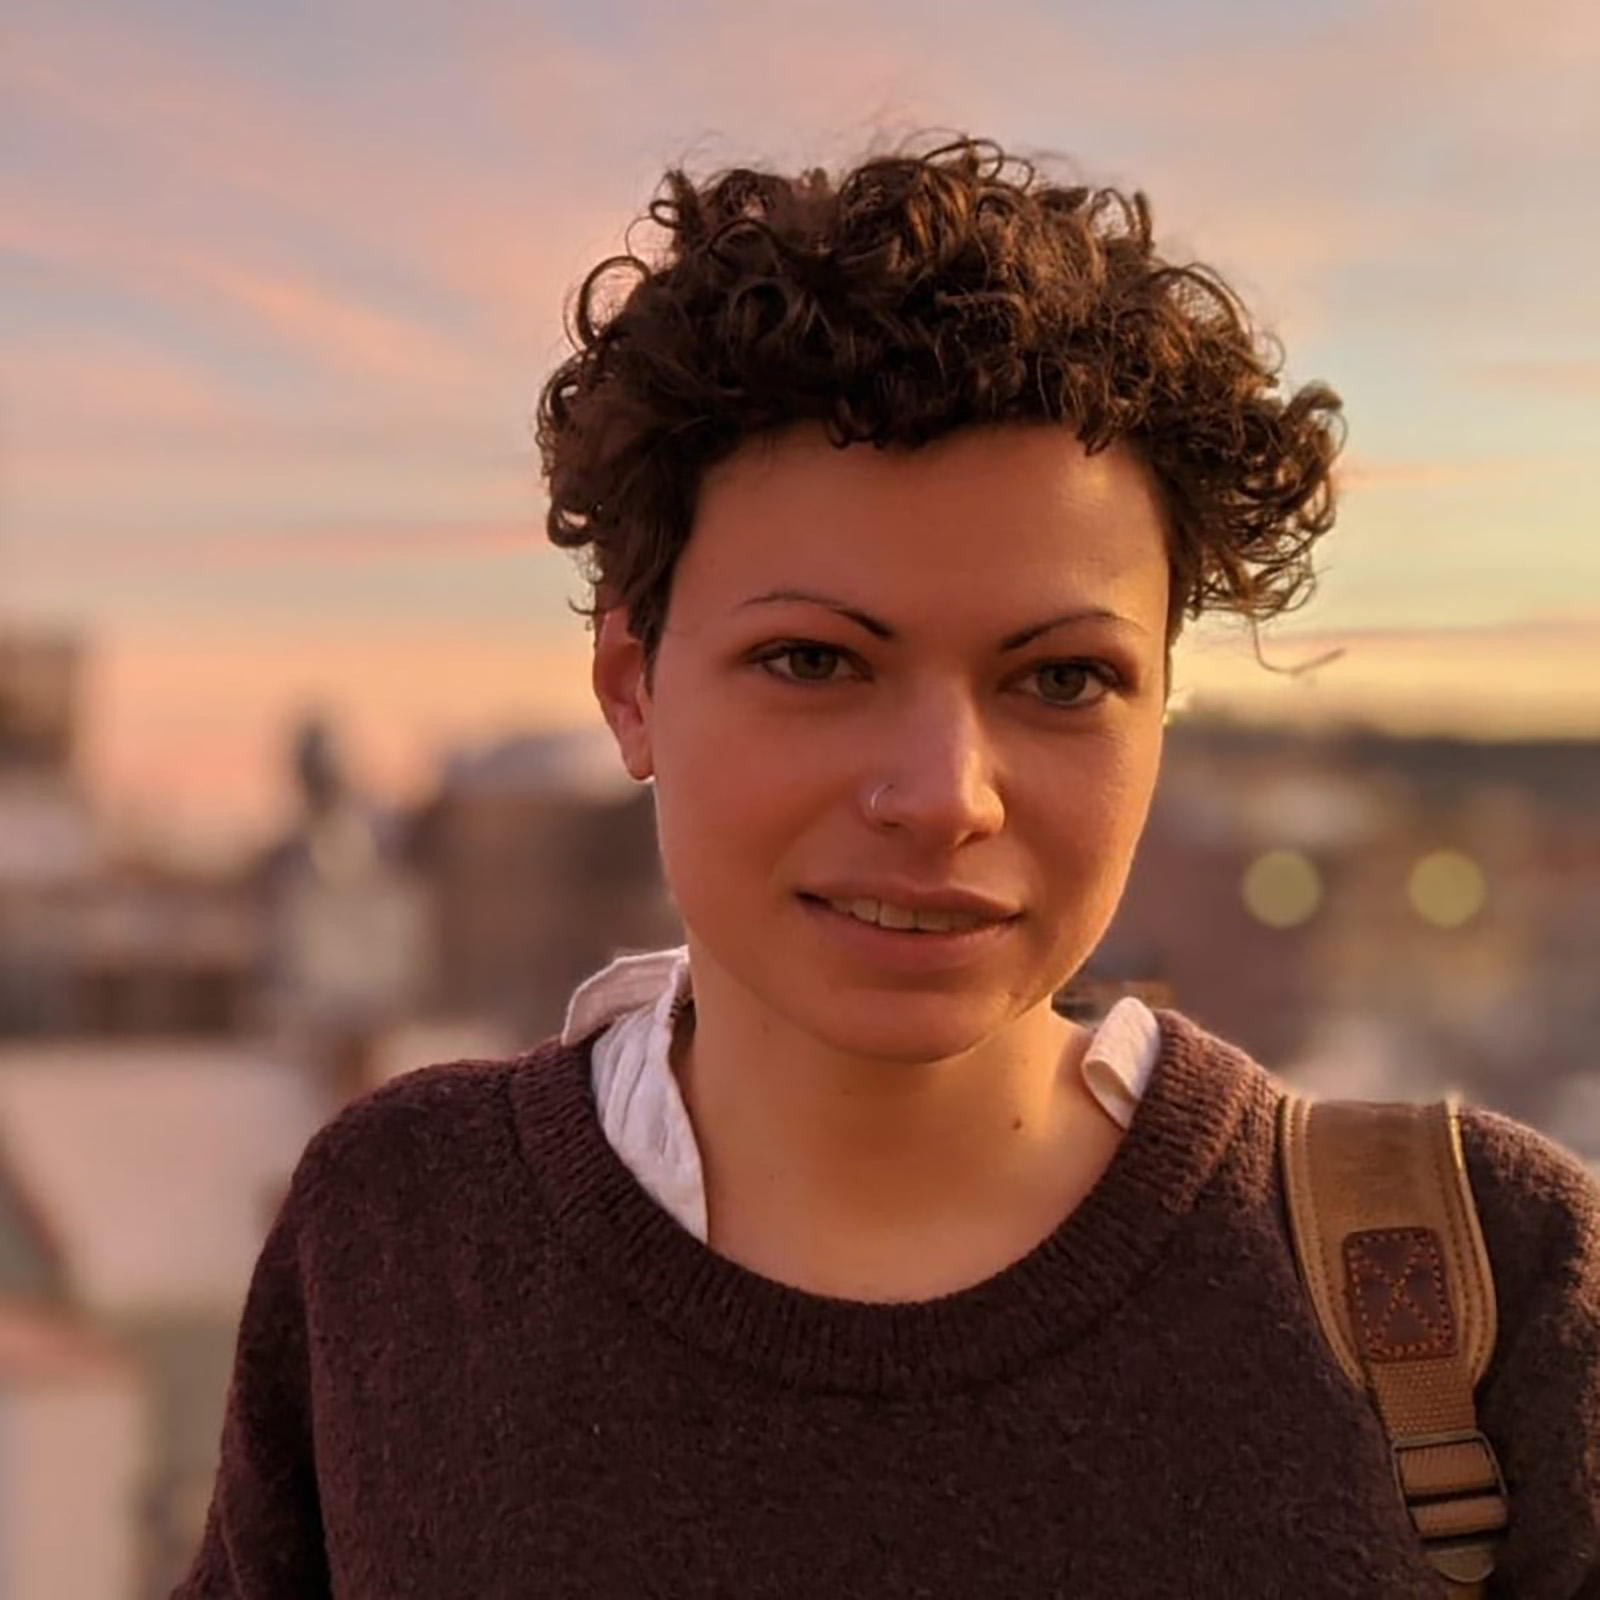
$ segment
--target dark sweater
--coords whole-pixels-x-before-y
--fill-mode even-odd
[[[1396,1493],[1376,1417],[1339,1374],[1296,1278],[1276,1172],[1273,1078],[1178,1016],[1162,1013],[1163,1055],[1116,1159],[1081,1206],[1031,1254],[979,1286],[928,1303],[872,1305],[831,1300],[772,1283],[709,1252],[647,1198],[605,1139],[592,1101],[587,1050],[547,1046],[518,1061],[441,1066],[403,1078],[344,1113],[309,1146],[259,1261],[242,1323],[214,1501],[201,1551],[178,1596],[242,1600],[532,1600],[558,1596],[848,1597],[1336,1597],[1438,1597]],[[1471,1111],[1463,1133],[1502,1306],[1500,1345],[1479,1406],[1510,1483],[1514,1517],[1495,1591],[1529,1600],[1600,1596],[1600,1191],[1573,1158],[1517,1123]]]

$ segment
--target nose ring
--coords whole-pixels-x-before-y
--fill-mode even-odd
[[[868,814],[873,822],[883,825],[885,820],[879,813],[879,800],[891,789],[892,783],[884,782],[876,787],[869,798],[867,808]]]

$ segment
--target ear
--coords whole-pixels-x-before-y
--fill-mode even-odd
[[[650,735],[650,693],[645,681],[645,659],[643,647],[629,630],[627,614],[618,608],[603,612],[596,625],[592,670],[592,683],[597,702],[615,738],[625,766],[631,776],[641,781],[653,775]]]

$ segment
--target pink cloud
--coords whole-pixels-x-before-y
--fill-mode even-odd
[[[1465,74],[1484,69],[1542,71],[1564,77],[1579,74],[1585,65],[1600,63],[1600,12],[1587,0],[1532,0],[1513,8],[1496,0],[1425,0],[1417,9],[1419,33],[1428,41],[1431,55]]]
[[[51,117],[86,124],[147,152],[161,168],[163,188],[214,195],[239,230],[249,218],[257,235],[284,221],[312,221],[323,234],[373,250],[428,288],[456,298],[468,320],[481,308],[483,329],[501,340],[544,326],[559,300],[559,283],[549,275],[553,236],[584,230],[586,185],[576,173],[561,198],[559,224],[551,224],[546,146],[529,152],[527,189],[464,162],[441,157],[385,119],[362,121],[337,99],[307,96],[291,86],[254,76],[233,62],[196,51],[185,35],[143,22],[133,26],[102,15],[90,33],[53,20],[32,27],[0,60],[0,87]],[[282,273],[236,273],[236,294],[271,317],[286,316],[292,325],[323,318],[318,286]],[[530,59],[539,62],[535,99],[553,114],[552,134],[571,130],[554,115],[575,92],[579,61],[541,27],[540,37],[524,41]],[[97,195],[96,214],[117,219],[111,232],[126,237],[151,227],[142,195]],[[190,252],[186,265],[203,278],[214,251]],[[382,323],[366,325],[370,349],[387,343]],[[615,208],[601,203],[593,216],[616,228]],[[571,172],[582,144],[564,149],[561,170]],[[362,344],[360,319],[350,336]]]
[[[1582,457],[1492,456],[1471,458],[1397,461],[1355,458],[1342,462],[1336,473],[1341,489],[1348,491],[1445,487],[1474,482],[1514,479],[1589,466]]]
[[[1592,398],[1600,395],[1600,362],[1576,360],[1505,362],[1488,364],[1478,370],[1485,380],[1495,385],[1506,384],[1539,392]]]
[[[355,293],[326,284],[302,269],[241,261],[138,226],[119,226],[105,216],[91,216],[61,203],[30,196],[0,208],[0,247],[81,269],[189,312],[218,312],[260,336],[268,336],[329,369],[458,395],[483,375],[461,346],[422,324],[362,303]]]
[[[135,536],[77,534],[70,539],[41,540],[28,556],[37,571],[59,578],[75,571],[101,574],[132,570],[142,575],[247,572],[261,568],[315,570],[331,566],[392,565],[400,561],[483,557],[502,560],[506,555],[545,553],[542,528],[529,495],[529,514],[525,520],[466,519],[315,526],[293,525],[239,532],[143,532]]]
[[[68,428],[132,416],[151,426],[179,425],[237,409],[237,400],[209,368],[115,336],[103,336],[93,344],[82,337],[57,336],[9,341],[4,375],[14,417],[27,422],[46,421]]]
[[[934,125],[1000,132],[1068,95],[1073,129],[1138,126],[1139,170],[1118,174],[1113,149],[1073,148],[1095,176],[1122,176],[1151,186],[1162,223],[1232,270],[1242,264],[1269,320],[1304,332],[1321,320],[1311,278],[1342,263],[1383,258],[1482,210],[1480,177],[1447,169],[1429,199],[1388,193],[1379,143],[1399,108],[1451,102],[1469,126],[1490,64],[1503,91],[1543,74],[1544,86],[1492,140],[1508,162],[1526,164],[1553,117],[1570,117],[1584,62],[1596,59],[1596,9],[1564,0],[1540,0],[1511,12],[1482,0],[1331,12],[1290,29],[1210,29],[1183,53],[1133,52],[1114,18],[1016,4],[1000,27],[975,25],[967,9],[930,0],[866,11],[831,0],[797,11],[714,5],[687,28],[642,20],[633,51],[574,45],[534,9],[472,9],[459,15],[447,60],[421,63],[418,93],[473,94],[500,125],[491,163],[445,158],[396,127],[200,51],[179,31],[100,17],[92,30],[41,20],[0,61],[0,85],[53,115],[82,121],[145,149],[183,184],[271,223],[310,220],[328,237],[359,243],[446,296],[477,339],[538,338],[551,332],[563,294],[598,255],[613,247],[669,158],[848,159],[874,138]],[[217,258],[209,244],[177,263],[187,293],[199,288],[346,370],[415,375],[446,356],[419,330],[302,264]],[[136,196],[97,196],[114,240],[148,226]],[[643,159],[607,154],[629,126]],[[605,144],[584,137],[604,117]]]

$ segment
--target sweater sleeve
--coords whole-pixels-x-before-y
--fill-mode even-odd
[[[1479,1423],[1496,1447],[1510,1495],[1511,1521],[1490,1594],[1503,1600],[1600,1600],[1600,1187],[1571,1154],[1519,1123],[1475,1109],[1463,1117],[1463,1145],[1496,1284],[1499,1324],[1496,1352],[1479,1394]]]
[[[173,1600],[323,1600],[330,1595],[312,1440],[307,1324],[297,1237],[295,1192],[291,1188],[256,1263],[241,1322],[222,1432],[219,1466],[200,1547],[190,1569],[173,1594]]]

